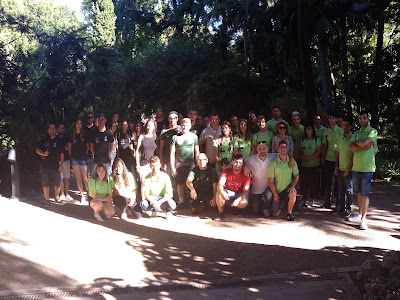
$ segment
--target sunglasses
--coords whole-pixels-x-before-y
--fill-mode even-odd
[[[93,116],[88,116],[87,119],[93,119],[95,117]]]
[[[266,144],[266,141],[261,141],[257,142],[257,145],[262,144]]]
[[[279,129],[285,129],[286,131],[286,127],[279,127]]]

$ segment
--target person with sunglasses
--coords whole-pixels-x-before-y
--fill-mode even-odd
[[[293,156],[293,152],[294,146],[293,139],[288,134],[288,126],[283,122],[279,122],[276,126],[277,135],[273,137],[272,142],[272,153],[279,153],[279,145],[282,141],[286,142],[287,146],[287,153],[290,158],[294,157]]]

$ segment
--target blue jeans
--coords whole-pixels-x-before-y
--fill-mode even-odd
[[[352,172],[350,171],[347,177],[343,176],[344,172],[339,170],[339,173],[337,179],[338,179],[339,197],[339,202],[336,206],[340,208],[342,211],[346,209],[350,210],[351,209],[351,205],[353,201],[353,183]]]
[[[261,194],[250,194],[250,203],[253,213],[257,215],[260,214],[263,209],[271,210],[271,200],[273,199],[273,195],[269,188],[269,187]]]
[[[176,202],[172,199],[168,199],[168,200],[161,204],[161,208],[166,210],[166,212],[170,212],[176,209]],[[148,200],[144,199],[141,202],[141,206],[143,210],[149,211],[153,211],[154,209],[152,205],[150,204]],[[155,198],[151,200],[153,201],[157,201],[163,197],[157,196],[151,196],[149,197],[153,197]]]

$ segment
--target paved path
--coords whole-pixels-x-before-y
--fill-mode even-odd
[[[219,280],[231,281],[238,278],[253,278],[257,276],[280,276],[276,274],[325,269],[360,266],[368,258],[381,258],[385,251],[400,249],[400,186],[373,186],[369,219],[370,231],[360,231],[357,226],[341,219],[325,209],[299,209],[295,212],[296,222],[288,222],[283,219],[258,219],[229,214],[225,222],[211,221],[216,212],[204,212],[195,217],[190,216],[188,211],[184,211],[175,218],[167,221],[162,216],[154,219],[131,220],[127,222],[114,218],[103,223],[95,222],[90,207],[77,205],[77,201],[60,204],[52,203],[49,210],[42,209],[36,197],[18,200],[0,199],[0,295],[21,294],[35,290],[64,287],[76,289],[96,289],[181,284],[212,284]],[[321,289],[333,293],[336,279],[323,281],[328,285],[324,287],[313,282],[302,282],[295,285],[301,290]],[[296,290],[268,285],[261,285],[253,288],[263,290],[256,297],[275,291],[300,292]],[[190,293],[199,298],[204,291],[174,291],[174,300],[181,293]],[[226,289],[215,289],[206,291],[222,292],[228,295],[235,286]],[[166,290],[155,293],[158,297],[167,299]],[[252,292],[242,287],[238,294]],[[306,289],[300,288],[303,284],[311,286]]]

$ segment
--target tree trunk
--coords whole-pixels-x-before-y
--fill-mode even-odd
[[[353,116],[352,113],[352,107],[351,102],[350,91],[348,75],[348,62],[347,55],[348,51],[347,44],[348,29],[347,26],[346,17],[343,17],[341,21],[341,26],[343,31],[342,44],[342,56],[343,76],[344,92],[345,96],[346,106],[345,104],[347,118],[351,121]]]
[[[379,95],[382,72],[382,65],[383,45],[384,23],[384,11],[382,10],[378,17],[378,32],[376,50],[376,54],[374,64],[374,71],[373,88],[372,86],[373,91],[373,95],[371,109],[370,114],[371,112],[371,125],[375,128],[377,128],[379,123],[379,116],[378,112],[379,108]]]
[[[298,0],[298,35],[299,51],[301,70],[302,75],[303,87],[305,98],[308,120],[312,120],[314,115],[317,111],[315,92],[314,81],[312,73],[312,68],[310,48],[309,29],[307,25],[308,15],[308,5],[307,0]]]
[[[245,76],[249,76],[249,68],[248,63],[249,59],[248,59],[247,42],[247,30],[246,26],[244,26],[243,31],[243,38],[244,52],[244,56],[245,72]]]
[[[327,114],[333,111],[334,107],[332,95],[332,86],[331,73],[329,64],[328,53],[328,48],[324,38],[324,33],[320,33],[318,37],[318,49],[320,62],[321,72],[321,76],[323,91],[324,109]]]

